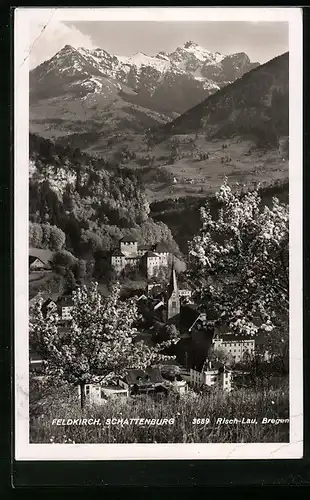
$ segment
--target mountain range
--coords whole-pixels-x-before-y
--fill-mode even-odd
[[[173,135],[182,134],[203,133],[206,139],[221,138],[235,136],[252,136],[256,139],[262,136],[274,136],[275,143],[280,136],[288,136],[289,120],[289,53],[287,52],[254,69],[220,90],[168,123],[158,127],[155,132],[156,142],[160,142]]]
[[[149,56],[140,52],[130,57],[113,55],[100,48],[93,50],[82,48],[77,48],[67,45],[51,58],[30,72],[30,130],[45,137],[85,149],[115,134],[132,134],[143,133],[145,129],[165,124],[241,77],[246,73],[258,67],[260,63],[252,62],[244,52],[226,56],[217,52],[213,53],[193,42],[189,41],[171,53],[160,52],[155,56]]]

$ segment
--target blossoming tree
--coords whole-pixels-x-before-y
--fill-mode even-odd
[[[234,193],[226,180],[216,194],[219,209],[216,214],[212,214],[208,205],[201,209],[202,226],[200,232],[190,243],[190,259],[189,276],[194,283],[203,308],[206,310],[211,325],[225,324],[233,331],[244,334],[256,334],[261,332],[273,336],[278,328],[284,334],[283,324],[287,324],[289,305],[289,247],[289,215],[288,206],[279,202],[278,198],[273,198],[270,206],[263,206],[258,190],[242,193],[239,189]]]
[[[164,350],[172,344],[173,339],[154,346],[137,339],[137,330],[135,326],[138,318],[137,306],[133,300],[121,301],[120,296],[120,287],[118,283],[114,285],[109,298],[103,298],[99,292],[97,282],[87,286],[82,286],[73,292],[73,299],[72,320],[65,328],[61,326],[60,318],[56,312],[45,316],[42,311],[42,298],[38,302],[32,312],[30,323],[30,344],[45,361],[46,373],[81,387],[81,405],[83,409],[85,401],[84,389],[86,384],[95,381],[105,383],[113,382],[124,376],[129,369],[144,369],[149,366],[160,362],[169,357],[164,354]]]

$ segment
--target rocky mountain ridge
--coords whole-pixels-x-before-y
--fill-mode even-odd
[[[272,139],[275,143],[280,136],[288,136],[289,112],[289,53],[287,52],[245,74],[240,78],[203,101],[168,123],[158,127],[155,132],[157,143],[171,136],[179,134],[204,133],[206,138],[227,137],[239,135],[251,135]]]
[[[149,56],[141,52],[129,57],[113,55],[100,48],[93,50],[82,48],[77,48],[67,45],[50,59],[46,61],[30,72],[30,94],[31,102],[36,102],[42,99],[60,95],[63,84],[70,84],[73,89],[79,87],[82,98],[93,92],[102,92],[102,86],[98,77],[113,79],[118,83],[119,90],[123,89],[122,84],[129,87],[140,97],[152,101],[157,111],[164,111],[181,113],[204,98],[240,77],[246,72],[258,66],[258,63],[251,63],[249,57],[244,53],[234,54],[226,56],[217,52],[213,53],[191,41],[179,47],[172,53],[159,52],[156,56]],[[168,97],[168,89],[176,85],[183,87],[183,92],[179,99],[174,99],[170,105],[160,101]],[[195,94],[190,100],[190,92]]]

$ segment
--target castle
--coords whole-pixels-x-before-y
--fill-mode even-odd
[[[161,269],[167,270],[172,264],[177,262],[185,271],[185,264],[172,254],[168,249],[164,243],[156,243],[152,248],[144,247],[140,247],[133,237],[128,236],[122,238],[119,244],[119,248],[113,251],[111,257],[111,266],[117,274],[119,274],[126,269],[143,271],[147,278],[157,277]]]

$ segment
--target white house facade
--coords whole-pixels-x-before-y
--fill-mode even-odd
[[[212,342],[214,350],[219,350],[230,356],[233,362],[236,363],[243,361],[248,357],[254,356],[255,350],[255,339],[248,337],[236,336],[232,334],[228,334],[220,337],[215,337]]]
[[[201,388],[205,386],[210,387],[216,386],[226,392],[230,392],[232,388],[232,371],[224,367],[223,370],[215,369],[217,370],[211,370],[211,369],[199,371],[192,368],[190,370],[190,382],[193,387],[197,388]]]
[[[166,269],[168,268],[174,258],[164,244],[158,243],[151,248],[139,247],[137,242],[132,237],[125,237],[120,240],[119,249],[115,249],[111,256],[111,265],[117,274],[121,273],[126,267],[141,269],[146,275],[148,279],[158,275],[161,268]]]
[[[97,404],[98,405],[102,405],[106,403],[109,399],[119,397],[128,397],[129,394],[127,389],[119,386],[104,386],[98,383],[94,383],[92,384],[85,384],[84,389],[85,399],[87,403]],[[81,389],[78,385],[78,396],[81,397]]]

